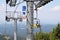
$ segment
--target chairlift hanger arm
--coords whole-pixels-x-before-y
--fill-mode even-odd
[[[17,6],[14,11],[15,13],[19,5],[20,4],[24,2],[23,0],[22,2],[20,2],[16,4]]]
[[[37,4],[37,8],[41,7],[45,5],[51,1],[54,1],[52,0],[42,0]]]

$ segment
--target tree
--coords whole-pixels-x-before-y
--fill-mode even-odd
[[[55,40],[55,35],[52,31],[49,36],[50,40]]]
[[[56,39],[60,40],[60,25],[59,23],[55,29],[53,29],[53,32],[55,35],[56,40],[58,40]]]
[[[44,33],[43,35],[43,39],[45,40],[49,40],[49,33]]]
[[[43,33],[41,32],[37,33],[36,32],[35,40],[43,40]]]

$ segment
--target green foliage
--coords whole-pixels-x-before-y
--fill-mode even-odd
[[[44,33],[43,35],[43,39],[45,40],[49,40],[49,34],[48,33]]]
[[[40,33],[36,33],[35,40],[42,40],[43,38],[43,33],[41,31]]]
[[[57,27],[52,29],[54,30],[48,33],[47,32],[45,33],[41,31],[41,32],[35,34],[37,35],[34,35],[34,40],[60,40],[60,24],[59,24],[56,26]],[[6,35],[0,35],[0,40],[7,40],[3,37]],[[27,39],[19,36],[18,35],[18,40],[25,40]],[[13,39],[14,38],[10,39],[13,40]]]
[[[40,32],[36,34],[35,40],[49,40],[49,34],[48,33],[44,33]]]
[[[35,39],[36,40],[60,40],[60,24],[58,24],[56,28],[54,28],[52,32],[48,33],[46,33],[40,32],[36,34]]]
[[[55,31],[52,33],[56,33],[55,34],[56,39],[60,39],[60,24],[58,24],[56,28],[52,31]]]
[[[55,40],[55,35],[52,31],[49,36],[50,40]]]
[[[4,35],[0,35],[0,40],[6,40],[4,37]]]

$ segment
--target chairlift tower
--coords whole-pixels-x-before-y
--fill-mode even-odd
[[[34,40],[33,30],[33,26],[34,22],[33,24],[34,17],[33,19],[34,7],[34,2],[36,1],[40,1],[38,0],[23,0],[26,1],[27,7],[27,36],[26,40]]]
[[[26,1],[27,7],[27,36],[26,40],[34,40],[33,35],[33,15],[34,11],[33,8],[34,0],[23,0]]]
[[[26,1],[27,7],[27,36],[26,40],[34,40],[33,33],[33,18],[34,20],[33,16],[34,10],[33,11],[34,7],[33,9],[34,5],[34,2],[36,1],[40,1],[37,5],[36,4],[37,8],[41,7],[48,3],[49,2],[53,0],[25,0],[23,1]],[[20,18],[8,17],[6,17],[6,20],[9,19],[7,20],[12,19],[14,20],[14,27],[15,25],[14,30],[14,40],[17,40],[17,20],[20,19],[22,18]],[[18,0],[8,0],[6,1],[7,5],[9,1],[10,1],[10,4],[9,4],[11,7],[16,5],[16,1]]]

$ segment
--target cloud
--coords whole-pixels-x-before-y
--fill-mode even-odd
[[[54,7],[53,6],[52,11],[60,11],[60,5]]]
[[[5,7],[4,4],[0,4],[0,11],[5,11]]]
[[[40,10],[38,10],[38,18],[40,18],[41,23],[46,23],[44,24],[48,23],[49,25],[49,23],[54,24],[58,24],[56,23],[60,22],[60,6],[54,6],[56,7],[51,8],[53,7],[47,8],[43,8]]]

